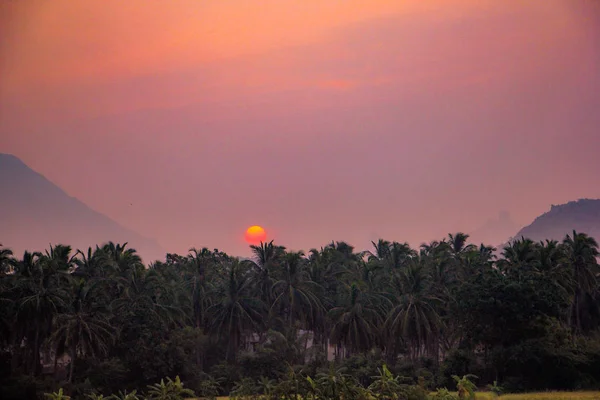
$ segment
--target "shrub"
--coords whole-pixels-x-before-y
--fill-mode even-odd
[[[189,389],[185,388],[178,375],[174,380],[167,377],[167,382],[161,379],[160,383],[148,386],[149,400],[182,400],[186,398],[195,396],[194,392]]]
[[[488,386],[488,387],[492,393],[496,396],[500,396],[502,393],[504,389],[500,386],[499,386],[497,381],[493,381],[493,384],[489,385]]]
[[[258,393],[259,389],[255,383],[251,378],[244,378],[240,381],[236,382],[230,394],[230,397],[235,400],[236,399],[258,399],[259,397]]]
[[[142,400],[137,396],[137,392],[138,391],[134,390],[130,392],[125,391],[121,391],[116,395],[111,395],[108,399],[115,400]]]
[[[458,400],[458,397],[454,394],[450,392],[447,388],[438,388],[436,392],[430,396],[430,400]]]
[[[221,387],[220,382],[216,379],[209,375],[205,375],[204,379],[202,379],[198,385],[198,393],[202,399],[214,400],[219,394]]]
[[[64,394],[63,390],[61,387],[57,392],[51,393],[46,393],[45,396],[47,399],[52,400],[70,400],[70,397]]]
[[[458,394],[459,399],[464,399],[468,398],[470,400],[475,400],[475,395],[476,385],[470,380],[478,377],[471,374],[466,374],[461,377],[454,375],[452,376],[456,383]]]

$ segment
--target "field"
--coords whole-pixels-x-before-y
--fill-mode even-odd
[[[584,391],[580,392],[536,392],[530,393],[506,394],[499,397],[503,400],[600,400],[600,391]],[[476,400],[491,400],[495,398],[491,392],[478,392],[476,395]],[[224,396],[222,397],[218,397],[218,400],[229,400],[229,397]]]
[[[600,400],[600,391],[562,392],[554,392],[551,391],[547,392],[534,392],[528,393],[506,394],[498,397],[503,400]],[[476,400],[491,400],[495,398],[491,392],[476,392]]]
[[[600,392],[596,391],[583,391],[581,392],[539,392],[531,393],[507,394],[500,397],[504,400],[600,400]],[[477,398],[484,400],[488,400],[492,397],[490,393],[478,393]]]

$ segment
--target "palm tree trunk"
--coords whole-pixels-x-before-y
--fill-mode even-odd
[[[580,309],[580,298],[581,294],[579,289],[577,289],[577,291],[575,299],[575,306],[576,326],[576,331],[578,334],[581,330]]]
[[[304,348],[303,359],[303,364],[306,363],[306,357],[308,345],[309,333],[311,331],[307,330],[305,334]],[[314,333],[313,336],[313,343],[312,347],[314,348]]]
[[[58,345],[55,351],[54,357],[54,361],[53,374],[56,380],[57,373],[58,355]]]
[[[22,358],[22,349],[18,346],[14,344],[10,347],[12,347],[11,367],[11,371],[15,371],[17,369]]]
[[[33,376],[35,375],[39,362],[39,355],[40,347],[39,340],[40,330],[37,326],[35,335],[33,352],[32,357],[32,362],[30,370],[30,375]]]
[[[68,382],[71,383],[72,383],[73,374],[75,361],[76,357],[76,351],[75,346],[71,346],[70,353],[71,361],[70,359],[69,373]]]

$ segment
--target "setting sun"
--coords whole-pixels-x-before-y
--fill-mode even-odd
[[[246,230],[245,237],[246,242],[250,244],[260,244],[260,242],[264,242],[266,240],[267,234],[266,236],[266,231],[260,226],[251,226]]]

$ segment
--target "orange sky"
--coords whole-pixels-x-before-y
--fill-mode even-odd
[[[12,153],[89,205],[141,233],[157,238],[168,250],[183,252],[190,246],[216,246],[235,253],[244,253],[243,230],[250,224],[263,224],[288,246],[307,249],[334,240],[348,240],[363,249],[376,236],[419,243],[455,230],[471,230],[506,208],[522,225],[553,204],[581,197],[600,197],[597,162],[600,89],[600,8],[594,0],[327,1],[319,0],[286,1],[110,0],[31,0],[0,2],[0,152]]]

